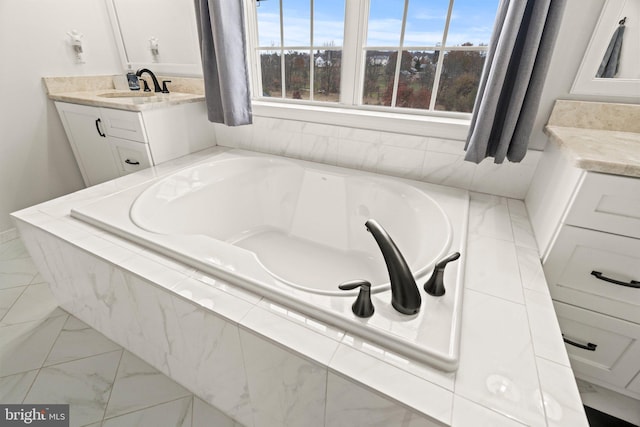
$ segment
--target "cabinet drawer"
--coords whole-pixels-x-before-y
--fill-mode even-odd
[[[571,226],[564,225],[561,230],[553,247],[544,264],[544,269],[551,293],[554,299],[634,322],[640,324],[640,289],[616,284],[601,279],[608,278],[630,284],[634,281],[640,281],[640,240]],[[591,272],[603,273],[600,280]]]
[[[147,144],[115,138],[110,138],[110,140],[114,156],[118,165],[119,172],[121,176],[147,168],[151,166],[152,162],[148,146]]]
[[[636,178],[588,172],[585,177],[567,215],[565,223],[633,237],[640,238],[640,179]]]
[[[626,388],[638,371],[640,358],[640,325],[635,324],[580,308],[554,301],[554,305],[572,367],[576,376],[586,379],[594,378],[617,387]],[[586,347],[590,344],[591,350],[568,344],[567,340]]]
[[[148,142],[141,114],[136,112],[102,108],[100,110],[105,133],[109,136],[140,142]]]

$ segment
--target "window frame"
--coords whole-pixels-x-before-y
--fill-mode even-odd
[[[394,48],[387,46],[366,46],[370,0],[345,0],[345,26],[342,50],[340,97],[339,102],[312,101],[287,98],[271,98],[254,95],[262,92],[260,51],[286,49],[286,46],[268,49],[259,47],[258,36],[257,0],[245,0],[245,13],[247,24],[247,53],[251,67],[250,76],[254,114],[261,116],[364,128],[369,129],[422,135],[454,139],[465,139],[471,118],[471,113],[438,110],[434,108],[438,91],[434,91],[429,109],[419,109],[362,104],[366,51],[378,49],[399,52],[394,79],[394,102],[397,92],[401,54],[402,50],[430,50],[443,52],[456,51],[488,51],[488,46],[447,46],[446,39],[455,0],[451,0],[448,9],[441,46],[403,46],[402,42]],[[445,55],[439,54],[434,89],[438,89]],[[405,26],[407,9],[405,0],[402,25]],[[356,30],[346,30],[355,26]],[[312,10],[310,19],[314,19]]]

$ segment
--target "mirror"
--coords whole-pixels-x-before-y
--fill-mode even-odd
[[[202,71],[193,0],[171,0],[167,1],[149,0],[105,0],[107,5],[116,40],[125,69],[131,67],[134,71],[140,68],[149,68],[156,73],[191,76],[202,76]]]
[[[640,0],[607,0],[604,6],[570,93],[576,94],[640,98],[640,48]],[[625,27],[617,74],[612,78],[597,78],[596,74],[604,57],[610,42],[619,24],[626,16]]]

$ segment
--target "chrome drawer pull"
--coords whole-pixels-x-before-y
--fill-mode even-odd
[[[562,333],[563,341],[566,343],[579,348],[590,351],[596,351],[597,344],[590,343],[584,344],[579,343],[575,341],[571,340],[567,338]]]
[[[606,277],[600,272],[596,271],[592,271],[590,274],[594,276],[598,279],[601,280],[618,285],[627,287],[636,288],[640,288],[640,282],[635,280],[631,280],[630,282],[624,282],[613,279]]]

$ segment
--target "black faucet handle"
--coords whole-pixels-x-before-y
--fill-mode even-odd
[[[171,80],[163,80],[162,83],[162,93],[168,94],[169,93],[170,93],[167,87],[167,83],[171,83]]]
[[[360,288],[360,291],[356,300],[352,305],[352,311],[357,317],[366,318],[371,317],[374,313],[375,310],[372,302],[370,293],[371,283],[365,280],[360,279],[342,283],[338,287],[342,290],[352,290]]]
[[[145,92],[149,92],[151,91],[146,80],[144,79],[140,79],[143,83],[143,91]]]
[[[456,252],[438,262],[434,267],[433,273],[424,286],[424,290],[430,295],[435,296],[441,296],[445,294],[444,278],[444,274],[445,268],[447,264],[460,258],[461,254],[458,252]]]

